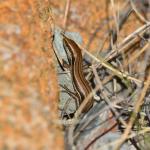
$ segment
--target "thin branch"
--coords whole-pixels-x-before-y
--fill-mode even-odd
[[[148,22],[140,13],[137,9],[135,5],[132,0],[130,0],[130,3],[134,11],[141,21],[145,23],[149,23]],[[139,2],[139,3],[143,3],[141,2],[143,1]]]
[[[150,72],[149,70],[149,75],[147,81],[146,80],[147,84],[144,86],[143,90],[142,90],[139,98],[135,105],[133,113],[130,119],[126,129],[125,130],[123,134],[120,139],[120,141],[116,147],[116,150],[119,150],[121,146],[126,140],[128,137],[132,127],[134,123],[137,116],[137,112],[138,113],[140,109],[142,104],[143,104],[144,98],[149,87],[150,83]]]
[[[67,24],[69,13],[70,8],[71,4],[71,0],[67,0],[67,2],[65,12],[64,18],[63,25],[64,30],[66,30],[67,26]]]

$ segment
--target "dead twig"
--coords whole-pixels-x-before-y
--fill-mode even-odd
[[[66,30],[67,26],[67,24],[69,13],[70,8],[71,4],[71,0],[67,0],[67,2],[65,12],[63,24],[64,32]]]
[[[149,70],[149,75],[146,82],[147,82],[146,86],[145,84],[143,90],[141,92],[140,96],[135,105],[134,110],[132,116],[131,116],[128,124],[127,127],[122,135],[118,144],[115,149],[118,150],[119,150],[121,146],[125,141],[128,137],[130,132],[131,132],[131,129],[134,123],[137,116],[137,114],[139,111],[141,107],[141,106],[143,103],[144,98],[149,87],[150,83],[150,72]]]

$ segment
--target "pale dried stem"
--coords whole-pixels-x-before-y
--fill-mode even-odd
[[[71,0],[67,0],[67,2],[65,12],[64,18],[63,25],[64,30],[66,30],[67,26],[67,24],[69,13],[70,8],[71,4]]]
[[[112,110],[115,115],[116,118],[118,118],[121,123],[126,127],[127,125],[125,121],[124,121],[122,117],[118,117],[120,118],[117,117],[120,116],[120,115],[113,106],[105,92],[101,81],[100,80],[96,70],[94,66],[92,66],[93,72],[95,76],[97,82],[100,88],[102,96],[104,97],[104,99],[109,106],[111,110]]]
[[[112,9],[114,21],[115,21],[115,24],[116,28],[115,26],[117,33],[116,31],[117,35],[118,38],[119,35],[119,25],[117,19],[118,21],[116,13],[117,11],[116,10],[116,6],[114,2],[114,0],[111,0]],[[117,41],[116,40],[116,42],[117,42]],[[113,44],[113,43],[112,42],[112,44]]]
[[[127,140],[130,133],[135,120],[137,116],[137,112],[138,113],[140,109],[142,104],[143,104],[144,98],[149,87],[150,83],[150,72],[149,70],[149,75],[146,82],[148,83],[146,84],[141,92],[140,96],[135,105],[134,109],[133,114],[130,119],[126,129],[125,130],[120,139],[120,141],[116,147],[116,150],[119,150],[121,146],[126,140],[126,138]]]
[[[125,67],[130,64],[136,59],[144,52],[147,50],[148,50],[148,48],[150,44],[150,43],[148,43],[139,51],[135,52],[132,56],[131,58],[130,56],[130,58],[124,66]]]
[[[105,62],[103,58],[99,57],[99,59],[97,58],[89,52],[85,50],[84,51],[84,52],[97,62],[99,63],[111,71],[112,71],[113,74],[116,75],[121,78],[128,78],[126,79],[131,80],[138,84],[142,84],[143,82],[140,80],[133,77],[126,73],[122,72],[118,70],[113,67],[111,66],[113,65],[108,64],[110,63]],[[143,83],[146,84],[146,82]]]
[[[138,17],[142,22],[147,23],[149,22],[140,14],[140,13],[137,9],[135,5],[132,0],[130,0],[131,6]],[[141,1],[141,3],[142,3],[142,2]]]
[[[148,29],[150,26],[150,22],[148,22],[148,23],[139,28],[134,32],[128,36],[119,44],[118,45],[117,51],[116,49],[112,49],[110,53],[108,53],[108,54],[105,58],[106,62],[107,61],[115,57],[118,53],[122,52],[127,49],[128,49],[129,45],[134,43],[138,41],[139,40],[139,36],[137,35],[142,34],[146,31],[144,30]]]
[[[141,54],[147,50],[149,50],[147,48],[149,47],[149,43],[147,43],[140,51],[136,52],[135,51],[135,55],[134,53],[132,58],[131,56],[130,58],[124,66],[125,67],[127,67],[127,65],[131,64],[134,60],[138,58]],[[115,75],[111,75],[107,77],[105,77],[107,78],[103,80],[102,83],[105,84],[110,81],[113,77]]]
[[[129,138],[133,138],[137,136],[142,135],[148,132],[150,132],[150,128],[149,127],[145,128],[142,130],[137,133],[139,134],[133,133],[132,134],[128,136],[128,140]],[[108,147],[115,145],[117,145],[120,141],[120,139],[116,140],[105,145],[99,148],[98,150],[103,150],[105,149],[103,148],[108,149]]]

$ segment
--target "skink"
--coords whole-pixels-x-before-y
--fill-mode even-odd
[[[85,78],[83,74],[82,59],[83,61],[82,57],[82,53],[80,47],[71,39],[67,37],[63,34],[63,41],[65,45],[69,51],[71,55],[71,74],[73,82],[77,95],[79,99],[79,104],[81,104],[84,100],[92,91],[92,90],[88,82]],[[94,97],[90,98],[86,106],[83,108],[82,113],[84,113],[88,111],[93,105],[93,98]]]

